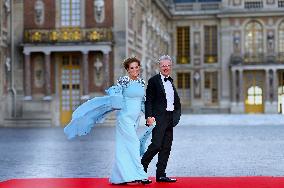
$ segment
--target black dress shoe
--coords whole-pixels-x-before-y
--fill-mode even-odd
[[[122,182],[124,183],[112,183],[112,185],[127,185],[127,182]]]
[[[165,182],[172,183],[177,181],[177,179],[166,177],[158,177],[157,179],[156,177],[156,182]]]
[[[152,181],[148,179],[145,179],[141,180],[141,183],[144,184],[148,184],[152,183]]]
[[[145,179],[141,180],[136,180],[129,183],[135,183],[148,184],[152,183],[152,181],[148,179]]]

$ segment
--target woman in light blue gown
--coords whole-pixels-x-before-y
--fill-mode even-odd
[[[71,122],[65,127],[64,131],[68,138],[71,138],[77,135],[84,135],[90,132],[91,128],[97,123],[101,121],[107,113],[116,109],[120,109],[117,115],[116,131],[115,160],[109,181],[114,184],[125,184],[131,182],[138,182],[143,184],[147,184],[151,183],[141,163],[141,159],[140,155],[144,152],[145,137],[149,137],[149,132],[148,130],[143,139],[139,140],[136,130],[138,126],[141,113],[144,108],[144,96],[145,92],[144,89],[145,83],[143,79],[139,78],[140,70],[140,62],[136,57],[125,59],[123,64],[128,73],[128,76],[120,77],[117,82],[117,85],[112,87],[107,90],[107,96],[92,99],[78,107],[73,113]],[[141,143],[143,147],[139,147]]]

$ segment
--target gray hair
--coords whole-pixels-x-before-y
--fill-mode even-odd
[[[172,60],[172,58],[168,55],[164,55],[160,56],[160,57],[157,62],[158,65],[162,60],[168,60],[172,63],[173,63]]]

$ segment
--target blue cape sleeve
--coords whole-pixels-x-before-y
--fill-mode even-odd
[[[92,98],[94,99],[89,100],[82,104],[73,112],[71,121],[70,122],[64,129],[64,133],[67,135],[68,139],[74,138],[76,136],[80,136],[88,134],[95,125],[104,121],[106,115],[115,110],[120,110],[122,107],[122,90],[121,86],[113,86],[106,90],[106,96],[98,97]]]

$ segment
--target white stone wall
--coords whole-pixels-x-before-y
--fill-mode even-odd
[[[8,56],[9,48],[8,50],[9,31],[9,16],[7,16],[7,8],[8,7],[4,6],[4,1],[0,0],[0,48],[0,67],[1,65],[0,72],[0,125],[4,125],[4,118],[6,117],[7,107],[7,100],[8,100],[5,87],[8,78],[7,71],[7,66],[5,65],[6,59]],[[6,17],[8,19],[6,21],[8,24],[6,28],[4,24],[4,19],[2,19]]]
[[[221,22],[219,31],[220,41],[219,39],[220,45],[219,58],[221,66],[220,83],[220,90],[219,94],[220,98],[220,107],[225,108],[230,108],[231,94],[231,84],[230,69],[229,65],[230,61],[230,57],[232,53],[232,29],[229,24],[229,20],[227,19],[222,19]]]
[[[134,55],[141,59],[142,69],[143,67],[142,77],[147,80],[151,76],[156,73],[155,68],[156,67],[155,63],[160,56],[164,54],[170,54],[171,50],[170,44],[171,38],[169,31],[169,20],[158,5],[154,1],[146,0],[147,1],[128,0],[128,16],[132,15],[126,19],[127,23],[126,36],[126,56],[132,56]],[[133,28],[128,27],[132,22]]]
[[[126,34],[127,22],[127,18],[128,10],[127,8],[128,4],[126,0],[124,1],[113,1],[114,11],[114,24],[113,31],[115,44],[114,47],[114,82],[120,76],[124,74],[125,74],[124,69],[122,66],[122,63],[126,56],[126,49],[127,45],[126,42],[126,38],[127,32]]]

